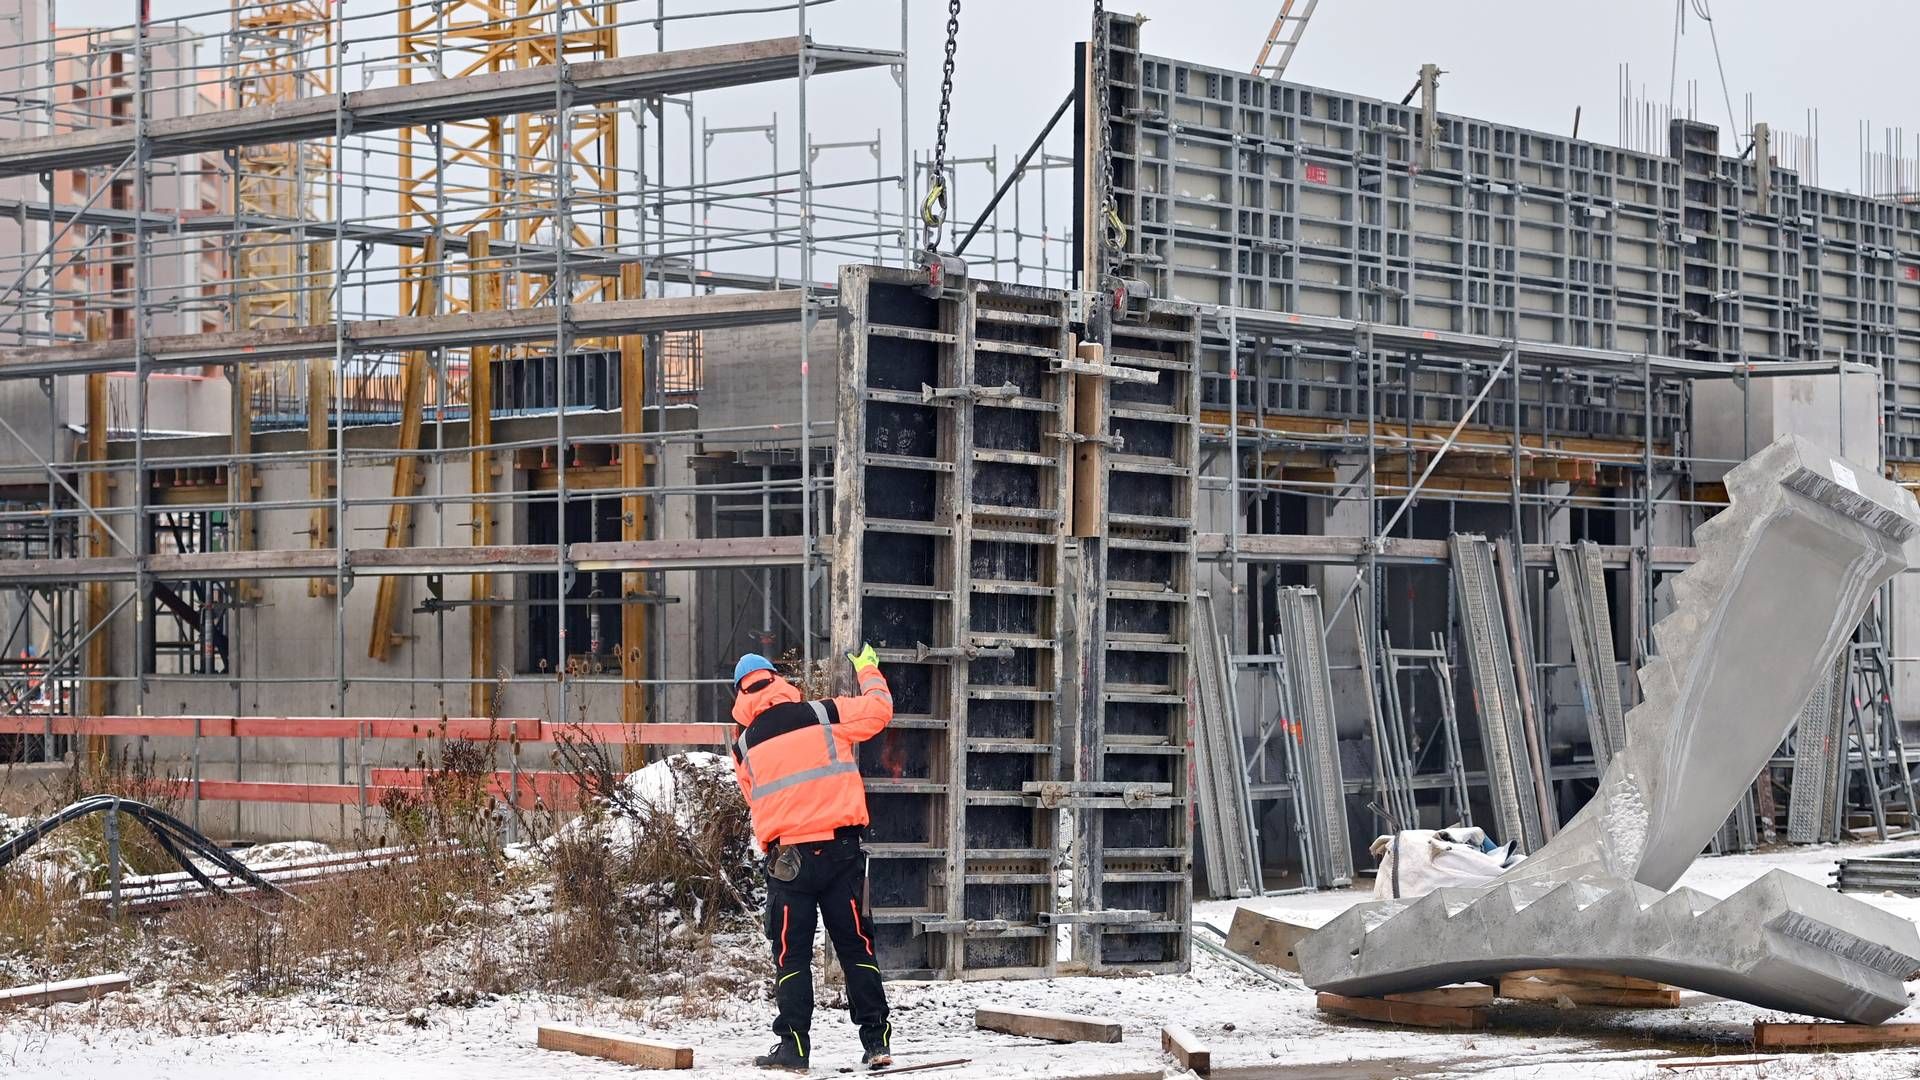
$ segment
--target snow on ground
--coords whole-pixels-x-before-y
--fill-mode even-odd
[[[1004,1080],[1017,1077],[1158,1077],[1179,1075],[1159,1049],[1159,1025],[1182,1023],[1213,1047],[1216,1075],[1250,1080],[1316,1077],[1645,1078],[1676,1076],[1659,1064],[1757,1056],[1744,1044],[1754,1018],[1789,1018],[1733,1002],[1688,993],[1682,1009],[1638,1012],[1501,1003],[1493,1032],[1445,1034],[1323,1020],[1304,986],[1266,980],[1202,949],[1189,976],[890,984],[900,1065],[966,1057],[969,1065],[927,1072],[929,1078]],[[518,995],[462,1006],[422,1004],[418,1028],[406,1016],[311,995],[269,999],[226,995],[196,986],[154,986],[87,1005],[63,1005],[0,1017],[0,1077],[227,1079],[239,1075],[348,1080],[390,1075],[401,1061],[409,1080],[503,1080],[562,1072],[582,1079],[634,1075],[626,1066],[535,1049],[534,1028],[544,1020],[595,1025],[694,1044],[697,1066],[689,1080],[751,1076],[750,1059],[771,1044],[767,1003],[626,1001]],[[1123,1023],[1126,1036],[1119,1045],[1054,1045],[972,1030],[972,1009],[983,1004],[1104,1014]],[[1755,1066],[1715,1066],[1711,1080],[1808,1080],[1840,1076],[1870,1080],[1920,1076],[1920,1050],[1892,1049],[1838,1055],[1788,1054]],[[1836,858],[1911,845],[1800,849],[1698,861],[1683,883],[1722,896],[1776,866],[1824,883]],[[823,987],[815,1028],[815,1075],[836,1076],[856,1063],[859,1049],[836,988]],[[1318,923],[1366,897],[1364,890],[1251,900],[1258,909]],[[1234,903],[1199,904],[1197,919],[1225,929]],[[1920,899],[1864,896],[1909,918],[1920,917]],[[1898,1018],[1920,1021],[1920,1008]]]

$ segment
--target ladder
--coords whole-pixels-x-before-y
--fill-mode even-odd
[[[1281,78],[1317,5],[1318,0],[1303,0],[1298,14],[1293,13],[1297,0],[1284,0],[1251,74],[1276,79]]]
[[[1882,637],[1884,624],[1880,611],[1874,610],[1863,623],[1852,649],[1853,675],[1848,705],[1853,715],[1878,838],[1887,839],[1886,807],[1898,802],[1905,817],[1904,829],[1913,831],[1917,826],[1913,781],[1904,750],[1904,737],[1891,700],[1891,669]],[[1888,771],[1887,783],[1881,784],[1880,769]]]

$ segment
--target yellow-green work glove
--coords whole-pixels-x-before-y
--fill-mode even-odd
[[[879,662],[876,654],[870,643],[863,643],[863,647],[859,652],[846,654],[857,674],[868,669],[878,670]]]

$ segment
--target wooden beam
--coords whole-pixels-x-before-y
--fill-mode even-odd
[[[1600,466],[1639,466],[1643,447],[1639,440],[1557,436],[1522,433],[1523,460],[1549,461],[1538,452],[1549,451]],[[1254,416],[1242,410],[1239,418],[1241,430],[1264,430],[1283,437],[1290,435],[1324,445],[1327,451],[1343,450],[1345,438],[1365,435],[1365,420],[1356,421],[1276,413]],[[1511,455],[1512,431],[1470,424],[1461,431],[1452,454],[1468,455],[1476,451]],[[1451,432],[1451,424],[1416,423],[1413,427],[1414,449],[1437,448]],[[1406,425],[1376,428],[1376,445],[1385,451],[1395,448],[1407,449]],[[1202,410],[1202,423],[1223,427],[1231,425],[1232,413],[1224,409],[1211,408]],[[1671,455],[1671,443],[1656,442],[1655,456]]]
[[[1162,1027],[1162,1051],[1170,1054],[1181,1068],[1202,1076],[1209,1075],[1211,1070],[1210,1050],[1187,1028],[1174,1025]]]
[[[1464,984],[1419,991],[1383,995],[1387,1000],[1422,1004],[1469,1008],[1490,1005],[1495,997],[1494,987],[1482,984]]]
[[[1083,439],[1073,444],[1071,535],[1078,537],[1099,537],[1105,507],[1106,445],[1102,440],[1106,429],[1110,395],[1106,379],[1096,375],[1077,374],[1072,376],[1072,432]],[[1103,346],[1095,342],[1075,343],[1075,358],[1082,363],[1098,365],[1105,363]]]
[[[1530,978],[1545,982],[1551,982],[1593,987],[1652,990],[1666,990],[1674,988],[1658,981],[1609,972],[1588,969],[1548,968],[1544,969],[1526,969],[1503,974],[1502,979],[1523,979]]]
[[[601,1029],[557,1024],[541,1024],[537,1032],[537,1045],[544,1049],[568,1052],[600,1058],[643,1068],[680,1070],[693,1068],[693,1047],[641,1039]]]
[[[103,519],[109,501],[110,476],[99,465],[107,461],[110,429],[106,375],[94,374],[85,379],[85,434],[86,458],[93,466],[86,475],[86,498],[94,513],[85,519],[87,554],[93,558],[106,558],[110,556],[109,535]],[[110,633],[103,625],[110,609],[109,584],[103,580],[91,580],[85,587],[87,628],[92,635],[85,648],[83,672],[88,681],[84,684],[83,709],[94,714],[112,712],[112,685],[104,680],[111,674]],[[108,324],[104,314],[92,314],[86,318],[85,331],[89,344],[107,340]],[[98,758],[108,753],[107,740],[87,737],[84,750],[89,757]]]
[[[329,355],[309,357],[307,372],[307,448],[314,457],[308,464],[309,498],[317,502],[330,497],[332,480],[330,464],[319,456],[331,449],[331,409],[333,393],[333,358]],[[309,250],[310,287],[307,325],[318,326],[331,322],[328,298],[332,261],[332,246],[327,243],[313,243]],[[315,505],[309,511],[308,546],[312,549],[331,549],[334,545],[334,525],[331,508]],[[308,594],[312,597],[332,596],[338,591],[334,577],[316,575],[308,580]]]
[[[471,686],[471,710],[481,716],[495,712],[493,681],[496,677],[494,607],[485,601],[494,599],[491,574],[477,573],[470,577],[470,655],[471,676],[477,681]],[[493,440],[491,406],[495,347],[477,344],[469,352],[469,448],[490,446]],[[470,449],[470,484],[473,495],[471,541],[476,548],[491,547],[495,538],[495,508],[485,497],[494,490],[498,465],[493,451]],[[501,307],[502,278],[488,258],[491,239],[487,229],[474,229],[467,237],[471,274],[471,310],[490,311]]]
[[[1677,1008],[1680,1003],[1679,990],[1599,986],[1584,983],[1547,981],[1534,978],[1515,978],[1507,975],[1499,980],[1498,996],[1516,1000],[1550,1002],[1565,1000],[1572,1004],[1624,1008]]]
[[[638,682],[648,676],[648,611],[643,603],[624,603],[621,608],[622,721],[640,724],[646,717],[646,689]],[[644,337],[626,334],[619,339],[621,391],[621,433],[631,435],[646,431],[647,367],[644,354]],[[643,495],[629,495],[622,497],[622,541],[644,542],[648,531],[648,499]],[[628,491],[645,486],[647,455],[644,444],[635,443],[619,446],[620,486]],[[619,299],[640,300],[645,290],[644,268],[636,264],[621,267]],[[644,573],[630,572],[621,575],[622,596],[629,600],[645,595],[647,584]],[[629,769],[641,763],[629,759]]]
[[[1367,1020],[1416,1027],[1474,1030],[1486,1028],[1488,1024],[1486,1009],[1477,1007],[1459,1007],[1398,1001],[1382,998],[1352,997],[1322,992],[1317,995],[1317,1005],[1320,1010],[1338,1015]]]
[[[129,976],[117,973],[64,981],[33,984],[0,990],[0,1011],[23,1007],[41,1006],[58,1003],[88,1002],[106,994],[124,991],[131,985]]]
[[[227,369],[230,393],[230,449],[235,459],[227,469],[226,501],[230,504],[228,549],[237,552],[255,549],[255,513],[242,508],[253,501],[256,470],[252,464],[238,459],[253,452],[253,407],[252,392],[255,381],[255,369],[250,365],[234,364]],[[260,599],[258,584],[241,577],[233,582],[235,599],[243,603]]]
[[[1116,1043],[1122,1040],[1122,1028],[1118,1022],[1102,1017],[1068,1013],[1002,1008],[977,1008],[976,1013],[976,1029],[1060,1042],[1085,1042]]]
[[[1775,1022],[1756,1020],[1753,1025],[1753,1043],[1756,1049],[1771,1049],[1909,1044],[1920,1043],[1920,1023],[1856,1024],[1820,1022]]]
[[[391,492],[396,498],[414,496],[421,480],[419,450],[426,394],[433,375],[425,349],[408,352],[402,376],[400,424],[396,432],[394,469]],[[389,660],[397,631],[404,583],[394,578],[382,578],[378,587],[367,655],[381,663]],[[438,311],[441,290],[440,249],[437,237],[430,237],[422,252],[422,265],[429,268],[420,288],[418,317],[433,317]],[[398,502],[391,505],[384,540],[388,548],[406,547],[411,537],[414,503]]]

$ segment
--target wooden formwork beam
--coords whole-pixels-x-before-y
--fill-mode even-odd
[[[537,1044],[544,1049],[563,1051],[600,1058],[642,1068],[676,1070],[693,1068],[694,1049],[690,1046],[636,1038],[605,1030],[558,1024],[542,1024],[537,1030]]]
[[[494,480],[499,470],[493,452],[478,448],[489,446],[493,442],[491,407],[495,347],[475,344],[469,355],[469,440],[472,495],[472,544],[480,548],[494,544],[495,528],[494,508],[487,497],[494,489]],[[470,578],[470,649],[471,675],[475,680],[492,680],[495,676],[492,576],[479,572]],[[498,310],[502,301],[502,276],[488,260],[490,239],[488,231],[477,229],[468,234],[468,251],[473,276],[470,282],[472,311]],[[493,684],[488,681],[473,682],[471,710],[477,715],[493,714]]]
[[[407,352],[402,379],[400,424],[396,434],[392,495],[397,498],[414,496],[421,479],[417,451],[420,444],[427,388],[434,374],[424,349]],[[396,634],[403,582],[385,577],[379,582],[368,652],[370,658],[383,662],[389,659]],[[436,316],[441,289],[440,245],[437,237],[430,237],[423,250],[423,264],[431,269],[421,285],[417,318]],[[386,548],[405,547],[409,541],[413,520],[413,503],[397,502],[389,506],[389,518],[384,538]]]
[[[645,689],[637,680],[647,677],[648,621],[646,605],[634,601],[646,591],[646,575],[632,571],[622,575],[622,650],[622,721],[635,724],[645,720]],[[619,337],[621,392],[621,432],[630,435],[646,431],[646,369],[643,336],[631,334]],[[647,497],[630,493],[645,484],[647,452],[641,443],[620,446],[620,486],[630,492],[622,498],[622,540],[632,542],[646,539],[648,528]],[[644,268],[637,265],[622,266],[619,299],[634,300],[644,296]]]
[[[321,456],[331,448],[331,409],[334,374],[332,356],[316,356],[308,359],[307,378],[307,448],[312,456],[308,468],[309,499],[317,503],[329,497],[332,480],[330,465]],[[326,288],[321,285],[331,276],[332,248],[327,242],[310,244],[309,265],[311,280],[307,326],[323,325],[331,320]],[[334,545],[334,525],[329,507],[317,505],[309,510],[309,549],[331,549]],[[308,579],[308,594],[313,597],[332,596],[337,590],[336,581],[330,576],[315,576]]]
[[[236,364],[227,368],[230,387],[230,449],[234,459],[227,470],[226,498],[230,508],[229,551],[247,551],[255,549],[255,513],[245,508],[254,499],[256,469],[247,459],[253,452],[253,387],[256,381],[253,366]],[[252,581],[242,578],[233,582],[234,598],[242,603],[259,598],[258,585]]]
[[[109,499],[109,475],[99,465],[107,461],[109,426],[106,375],[93,373],[85,378],[85,437],[87,461],[94,466],[88,471],[85,485],[87,502],[94,512],[85,519],[86,552],[90,558],[106,558],[110,553],[108,532],[103,519]],[[108,617],[110,598],[108,581],[95,579],[85,585],[87,630],[92,634],[85,648],[83,674],[89,681],[84,684],[83,702],[86,711],[101,715],[112,711],[112,686],[104,681],[110,673],[110,635],[102,625]],[[85,332],[88,342],[106,341],[108,334],[106,316],[94,313],[86,318]],[[103,737],[88,736],[84,746],[89,757],[104,755],[108,741]]]

